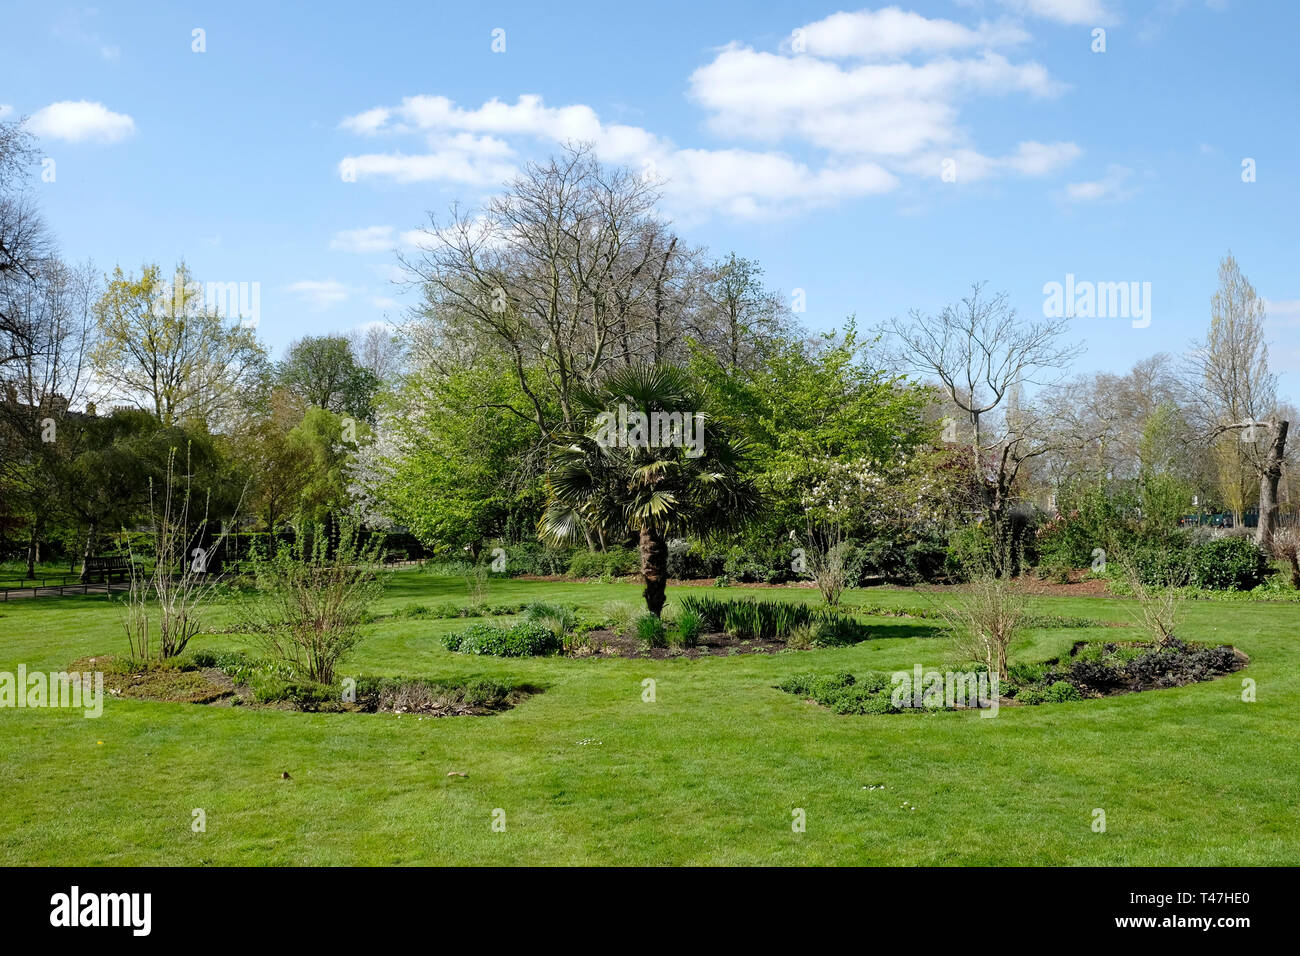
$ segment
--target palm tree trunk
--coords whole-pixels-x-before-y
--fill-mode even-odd
[[[639,549],[644,587],[643,594],[648,610],[656,616],[660,616],[665,600],[667,577],[668,550],[665,538],[661,532],[643,527],[640,531],[639,542]]]

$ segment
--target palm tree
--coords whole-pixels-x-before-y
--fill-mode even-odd
[[[592,419],[586,432],[567,435],[552,448],[548,478],[549,501],[539,525],[539,536],[557,544],[595,535],[602,541],[637,533],[647,609],[658,617],[665,602],[669,536],[697,535],[736,526],[757,511],[758,497],[753,484],[743,473],[746,453],[745,441],[727,435],[702,412],[702,396],[682,369],[664,366],[629,366],[612,373],[599,388],[579,393],[576,404]]]

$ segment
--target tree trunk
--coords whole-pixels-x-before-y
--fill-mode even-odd
[[[648,610],[656,616],[660,616],[665,600],[668,553],[666,541],[662,533],[642,527],[639,538],[639,549],[644,587],[643,594]]]
[[[26,569],[26,579],[35,579],[35,566],[38,559],[39,553],[40,521],[34,521],[31,527],[27,552]]]
[[[83,565],[80,577],[81,583],[86,583],[88,579],[87,570],[87,563],[90,556],[92,556],[96,529],[94,522],[91,522],[87,534],[85,548],[83,555]]]
[[[1274,434],[1260,478],[1259,505],[1259,518],[1255,542],[1267,553],[1272,554],[1272,541],[1278,515],[1278,486],[1282,471],[1282,464],[1289,425],[1288,421],[1278,421],[1274,429]]]

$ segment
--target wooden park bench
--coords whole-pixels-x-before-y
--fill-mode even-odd
[[[99,556],[85,558],[82,573],[82,580],[88,584],[100,579],[107,584],[112,584],[115,576],[122,581],[126,581],[130,576],[132,569],[130,558],[126,556]]]

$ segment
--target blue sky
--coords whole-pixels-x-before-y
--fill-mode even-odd
[[[510,170],[571,138],[593,140],[602,157],[668,177],[664,206],[690,242],[760,260],[773,287],[804,292],[809,327],[829,329],[854,312],[866,326],[913,308],[935,310],[980,279],[1008,292],[1022,313],[1042,314],[1045,284],[1066,279],[1151,283],[1151,325],[1137,329],[1125,318],[1072,319],[1088,350],[1079,367],[1121,371],[1152,351],[1180,351],[1206,327],[1219,258],[1230,248],[1269,305],[1273,358],[1289,396],[1300,399],[1300,108],[1300,4],[1278,0],[951,0],[880,5],[703,3],[642,4],[240,3],[10,6],[0,19],[0,113],[26,116],[56,174],[36,192],[67,256],[130,269],[184,258],[205,281],[261,283],[260,334],[277,352],[299,335],[346,330],[399,313],[411,298],[391,283],[397,249],[432,211],[478,204]],[[1255,182],[1242,182],[1245,159],[1254,160]],[[1096,28],[1105,29],[1105,52],[1093,52]],[[202,29],[206,51],[194,53],[194,29]],[[494,30],[504,30],[504,52],[493,52]]]

